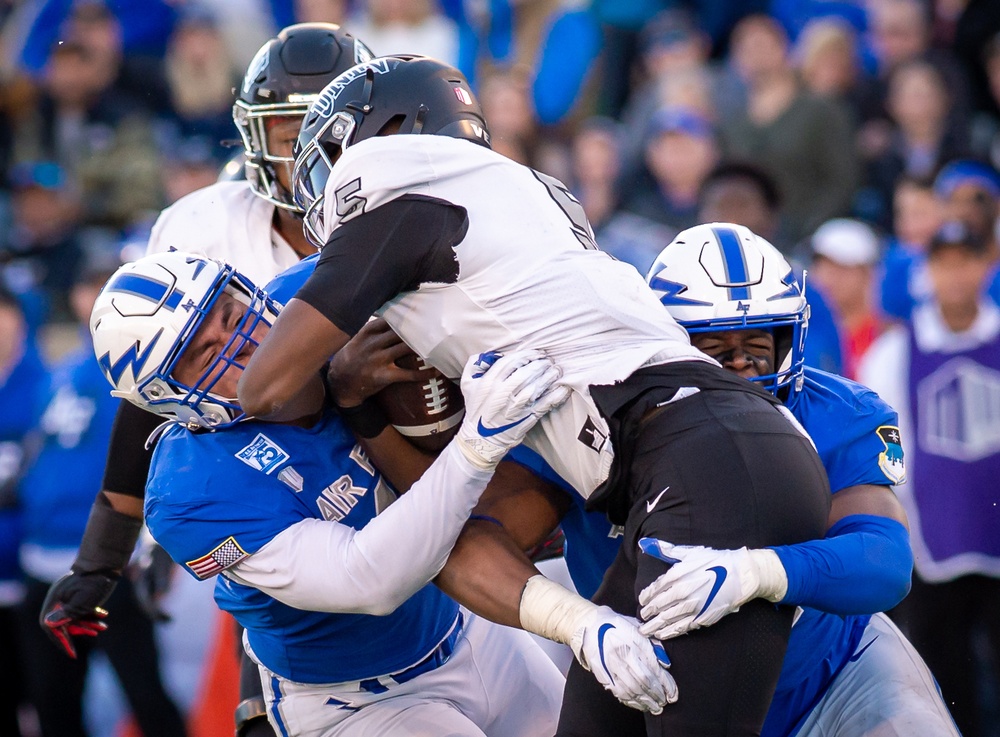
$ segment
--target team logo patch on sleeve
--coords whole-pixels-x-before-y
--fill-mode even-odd
[[[268,475],[290,457],[288,453],[262,433],[258,433],[252,442],[236,453],[235,457],[251,467]]]
[[[898,427],[885,425],[877,428],[876,433],[885,447],[879,455],[879,467],[888,479],[895,485],[904,483],[906,474],[900,433]]]
[[[203,580],[215,575],[225,569],[234,565],[249,555],[239,545],[231,535],[222,543],[208,554],[184,564],[199,578]]]

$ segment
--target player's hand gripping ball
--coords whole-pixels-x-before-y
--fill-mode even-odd
[[[464,400],[459,386],[412,352],[396,360],[396,364],[402,368],[419,371],[425,375],[418,381],[399,382],[388,385],[378,393],[377,399],[391,424],[412,443],[423,450],[433,452],[441,451],[457,432],[465,412]]]

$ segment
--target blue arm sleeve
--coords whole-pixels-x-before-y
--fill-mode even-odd
[[[788,578],[788,591],[781,603],[799,605],[839,615],[871,614],[887,610],[899,603],[909,591],[913,558],[907,529],[897,521],[874,515],[851,515],[840,520],[828,531],[825,539],[774,548],[784,567]]]

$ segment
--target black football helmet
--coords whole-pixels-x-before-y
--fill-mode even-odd
[[[310,105],[329,82],[348,69],[374,57],[368,47],[335,24],[314,22],[288,26],[261,47],[248,67],[233,108],[233,118],[243,142],[245,175],[255,194],[284,209],[298,211],[290,193],[280,186],[275,175],[275,166],[292,166],[294,158],[277,155],[269,151],[267,141],[267,120],[271,118],[304,116]]]
[[[325,245],[321,232],[324,188],[341,150],[359,142],[386,133],[441,135],[464,139],[490,147],[490,137],[484,114],[465,77],[458,69],[430,57],[398,55],[373,59],[348,70],[327,85],[306,114],[295,148],[295,167],[292,180],[296,204],[303,210],[307,237],[318,247]]]

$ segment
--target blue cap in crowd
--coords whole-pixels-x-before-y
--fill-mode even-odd
[[[714,138],[714,128],[712,122],[701,113],[691,108],[676,106],[668,106],[660,109],[653,115],[649,122],[648,133],[650,137],[664,133],[680,133],[701,138]]]
[[[995,199],[1000,199],[1000,175],[989,165],[973,160],[956,160],[948,164],[941,169],[934,182],[935,193],[940,197],[948,197],[954,192],[956,188],[964,184],[974,184],[991,195]]]

